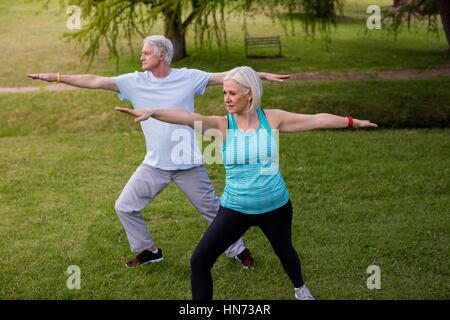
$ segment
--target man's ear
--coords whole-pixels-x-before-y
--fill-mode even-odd
[[[164,60],[166,56],[166,52],[162,51],[161,50],[161,54],[159,58],[159,59],[161,62],[164,61]]]

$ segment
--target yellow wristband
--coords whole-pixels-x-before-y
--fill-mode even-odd
[[[61,73],[57,72],[57,83],[61,82],[60,81],[60,74]]]

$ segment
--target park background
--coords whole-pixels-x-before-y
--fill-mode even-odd
[[[263,107],[306,113],[326,112],[370,120],[380,125],[377,130],[326,130],[280,135],[280,168],[294,205],[293,242],[301,259],[306,284],[317,299],[449,299],[449,132],[450,80],[448,76],[389,79],[377,77],[384,71],[448,69],[450,61],[447,41],[440,25],[437,35],[427,32],[426,23],[414,23],[412,29],[401,32],[396,39],[384,30],[367,30],[367,6],[375,4],[388,7],[392,0],[348,0],[327,45],[319,33],[313,38],[305,36],[298,16],[295,20],[295,36],[262,14],[249,18],[247,28],[251,36],[281,35],[283,59],[245,59],[243,31],[237,17],[227,13],[228,49],[213,47],[199,54],[194,45],[192,31],[187,36],[189,58],[173,62],[172,67],[198,68],[210,72],[221,72],[240,65],[248,65],[259,71],[302,74],[311,73],[364,74],[368,77],[343,80],[289,81],[282,83],[264,83]],[[134,36],[132,52],[125,41],[121,44],[119,65],[103,47],[87,72],[88,61],[80,59],[83,48],[60,37],[67,31],[65,11],[54,1],[37,16],[41,4],[21,1],[0,0],[0,59],[0,88],[41,87],[31,92],[0,91],[0,299],[191,299],[189,258],[207,225],[179,189],[173,183],[161,193],[143,213],[157,245],[164,250],[163,263],[128,269],[123,264],[132,257],[124,230],[114,211],[114,202],[145,154],[144,136],[132,119],[113,111],[114,106],[131,106],[127,101],[119,101],[115,93],[99,90],[46,90],[47,84],[25,78],[26,73],[99,74],[107,77],[142,69],[139,60],[142,38]],[[262,232],[253,227],[243,236],[258,264],[254,270],[244,270],[237,261],[221,256],[213,268],[215,299],[295,299],[292,285]],[[226,115],[220,87],[213,87],[196,99],[196,111],[208,115]],[[217,194],[221,195],[224,185],[224,170],[221,164],[207,164],[207,169]],[[80,266],[82,288],[69,290],[67,268],[72,265]],[[380,266],[381,288],[369,290],[367,268],[372,265]],[[162,24],[155,24],[152,33],[163,34]]]

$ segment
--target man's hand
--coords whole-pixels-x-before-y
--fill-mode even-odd
[[[283,75],[267,73],[262,72],[258,72],[258,73],[262,80],[266,80],[274,82],[281,82],[285,81],[282,79],[287,79],[291,77],[291,75]]]
[[[257,72],[257,73],[262,80],[265,80],[275,82],[281,82],[285,81],[282,79],[287,79],[291,77],[291,75],[282,75],[269,73],[261,72]],[[221,85],[223,84],[223,80],[228,72],[223,72],[221,73],[213,73],[210,78],[208,85],[209,86],[217,85]]]
[[[51,82],[57,81],[57,75],[55,74],[44,73],[40,74],[27,74],[26,76],[32,79],[37,79],[46,81]]]

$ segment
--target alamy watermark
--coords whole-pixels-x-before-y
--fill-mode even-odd
[[[75,265],[71,265],[66,269],[66,274],[70,275],[66,281],[66,285],[69,290],[77,289],[77,290],[81,289],[81,270],[79,266]]]
[[[71,5],[67,7],[66,13],[69,17],[67,18],[66,25],[68,29],[73,30],[80,30],[81,28],[81,9],[79,6],[75,5]]]
[[[367,27],[369,30],[380,29],[381,29],[381,10],[379,6],[377,5],[371,5],[366,9],[367,14],[372,14],[368,18],[366,22]]]
[[[67,18],[66,25],[68,29],[73,30],[81,30],[81,14],[82,12],[80,6],[76,5],[71,5],[67,7],[66,13],[69,17]],[[367,14],[371,14],[367,19],[366,24],[368,29],[372,30],[377,29],[381,29],[381,8],[377,5],[369,5],[366,11]]]
[[[370,290],[377,289],[381,289],[381,271],[379,266],[375,265],[371,265],[367,268],[366,273],[371,274],[367,280],[367,288]]]
[[[221,164],[262,164],[260,174],[263,175],[273,175],[278,172],[279,158],[279,130],[272,129],[272,130],[261,129],[251,134],[244,134],[238,129],[227,131],[226,143],[226,147],[223,151],[218,144],[212,141],[223,141],[223,135],[221,131],[213,128],[203,131],[201,121],[195,121],[194,126],[195,132],[202,132],[203,134],[194,135],[192,129],[188,129],[181,127],[171,132],[170,141],[175,142],[171,149],[170,154],[171,161],[175,164]],[[204,142],[210,143],[203,147]],[[233,135],[233,139],[229,138]]]

